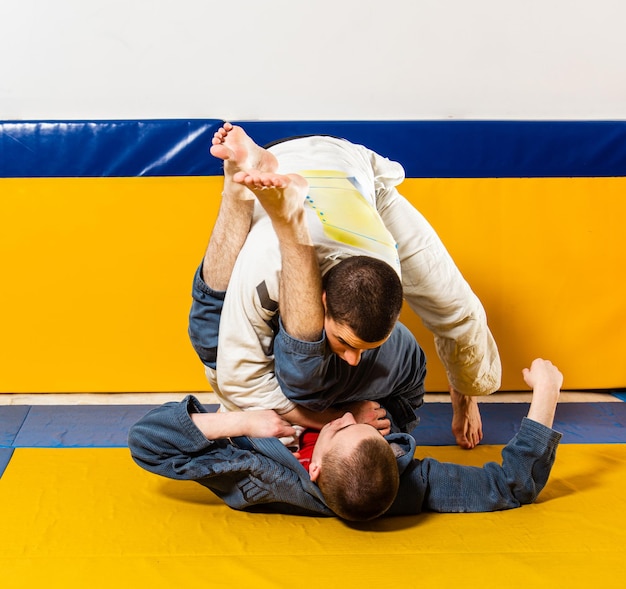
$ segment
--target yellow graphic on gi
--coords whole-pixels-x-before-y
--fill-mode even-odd
[[[373,205],[369,203],[359,190],[356,180],[339,171],[325,170],[307,170],[299,172],[309,182],[309,190],[305,203],[314,210],[322,224],[324,233],[329,239],[364,250],[364,255],[370,254],[383,259],[395,267],[399,266],[396,244]]]

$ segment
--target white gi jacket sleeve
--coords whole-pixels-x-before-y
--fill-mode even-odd
[[[256,220],[234,268],[226,294],[220,323],[219,342],[217,357],[217,386],[215,391],[225,410],[272,409],[284,414],[294,408],[295,404],[287,399],[281,390],[274,373],[273,341],[278,328],[278,311],[280,264],[280,254],[277,239],[268,218],[264,216]]]

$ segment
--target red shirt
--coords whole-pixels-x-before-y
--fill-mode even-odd
[[[299,439],[299,451],[298,449],[299,456],[298,460],[307,471],[308,472],[314,447],[317,441],[319,434],[318,430],[305,429]]]

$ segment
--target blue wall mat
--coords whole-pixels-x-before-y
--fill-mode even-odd
[[[238,123],[261,145],[281,138],[297,135],[326,134],[345,138],[355,143],[360,143],[381,154],[403,164],[407,177],[418,178],[572,177],[626,176],[626,121],[275,121],[269,122],[243,121]]]
[[[0,406],[0,447],[12,447],[16,436],[22,425],[30,409],[30,406],[17,406]]]
[[[558,406],[554,425],[554,429],[563,433],[562,443],[626,443],[626,403],[564,403]],[[482,444],[506,444],[516,432],[522,419],[528,412],[529,403],[482,403],[481,409],[484,437]],[[452,413],[451,405],[445,403],[425,404],[419,411],[420,425],[412,432],[419,446],[455,445],[455,441],[450,429]]]
[[[0,177],[103,177],[168,176],[200,176],[221,174],[222,162],[208,154],[212,136],[223,122],[215,119],[197,119],[187,120],[169,119],[163,120],[54,121],[0,121]]]

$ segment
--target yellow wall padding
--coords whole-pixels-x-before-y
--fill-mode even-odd
[[[520,370],[538,356],[553,360],[565,374],[565,387],[573,389],[626,387],[626,363],[623,359],[626,336],[626,249],[624,239],[626,215],[626,178],[530,178],[526,179],[407,179],[400,189],[433,225],[486,309],[490,326],[500,349],[503,366],[503,390],[525,389]],[[446,379],[432,344],[432,337],[410,311],[404,311],[402,318],[417,336],[429,359],[428,390],[444,390]]]
[[[0,294],[0,392],[202,391],[208,389],[201,364],[190,346],[186,333],[192,275],[203,254],[218,209],[221,177],[149,178],[0,179],[0,255],[3,273]],[[564,372],[566,389],[626,387],[626,364],[622,358],[626,333],[626,252],[623,227],[626,216],[626,178],[409,179],[399,188],[433,224],[484,305],[503,358],[503,390],[525,389],[519,371],[538,355],[552,359]],[[402,318],[416,334],[429,357],[428,391],[446,390],[446,377],[433,349],[432,337],[409,311]]]
[[[389,519],[353,528],[335,519],[239,513],[231,510],[199,484],[163,479],[141,470],[133,463],[126,449],[17,449],[0,483],[0,581],[5,588],[25,589],[42,586],[52,589],[140,587],[159,589],[208,587],[276,589],[295,584],[301,587],[339,587],[366,589],[388,587],[480,587],[486,589],[526,589],[530,587],[587,587],[622,589],[626,571],[623,549],[626,544],[626,447],[622,445],[564,445],[559,448],[553,475],[538,502],[515,510],[484,514],[429,514]],[[477,464],[499,459],[499,447],[487,446],[468,452],[455,448],[419,448],[417,453],[457,462]]]
[[[99,392],[207,390],[203,368],[187,339],[187,322],[193,273],[202,258],[215,217],[221,186],[221,178],[178,177],[174,178],[136,178],[0,179],[0,248],[3,270],[3,285],[0,294],[0,322],[2,333],[0,392]]]

